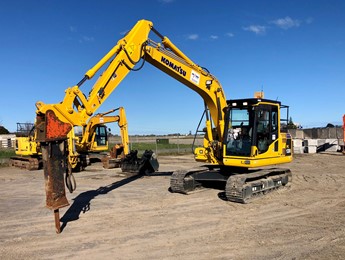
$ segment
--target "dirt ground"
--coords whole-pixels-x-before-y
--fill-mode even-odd
[[[117,169],[104,170],[100,164],[94,164],[82,172],[76,174],[77,190],[72,194],[67,194],[71,206],[60,209],[60,214],[63,230],[61,234],[55,233],[53,212],[45,208],[45,199],[43,170],[31,172],[7,167],[0,169],[0,259],[198,259],[345,259],[345,156],[330,154],[315,154],[313,155],[296,155],[292,164],[282,166],[291,168],[293,175],[292,186],[268,194],[246,205],[223,201],[220,189],[204,189],[189,195],[173,194],[168,191],[170,174],[173,170],[190,168],[197,165],[191,155],[181,156],[159,157],[160,171],[153,176],[139,177],[126,177]]]

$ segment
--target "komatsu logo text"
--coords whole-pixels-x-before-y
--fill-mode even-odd
[[[162,56],[161,61],[163,63],[177,72],[184,76],[186,76],[186,71],[181,68],[181,66],[178,66],[174,64],[174,63],[170,61],[166,58]]]

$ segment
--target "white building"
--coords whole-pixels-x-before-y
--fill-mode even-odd
[[[3,134],[1,135],[0,136],[0,148],[15,148],[15,137],[17,137],[13,134]]]

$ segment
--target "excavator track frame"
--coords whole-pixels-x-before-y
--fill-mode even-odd
[[[226,200],[233,202],[241,203],[245,204],[260,196],[289,184],[292,182],[292,175],[290,169],[280,168],[258,169],[245,172],[227,171],[223,169],[213,169],[208,167],[195,170],[180,170],[173,172],[170,181],[170,191],[175,193],[188,194],[192,193],[196,189],[208,186],[210,182],[222,182],[225,186],[225,194]]]
[[[225,192],[226,197],[228,201],[236,202],[245,204],[262,195],[286,185],[292,181],[292,175],[290,169],[276,168],[270,169],[265,169],[250,173],[233,175],[229,177],[226,183]]]

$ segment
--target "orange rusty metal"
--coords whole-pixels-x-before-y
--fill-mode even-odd
[[[46,113],[46,140],[50,140],[65,139],[67,138],[67,135],[72,128],[70,124],[62,122],[55,114],[52,110],[48,110]]]
[[[68,123],[63,122],[55,115],[54,111],[50,110],[49,110],[44,114],[37,114],[36,119],[36,140],[40,142],[46,142],[59,140],[63,140],[67,139],[67,135],[72,128],[72,125]]]

